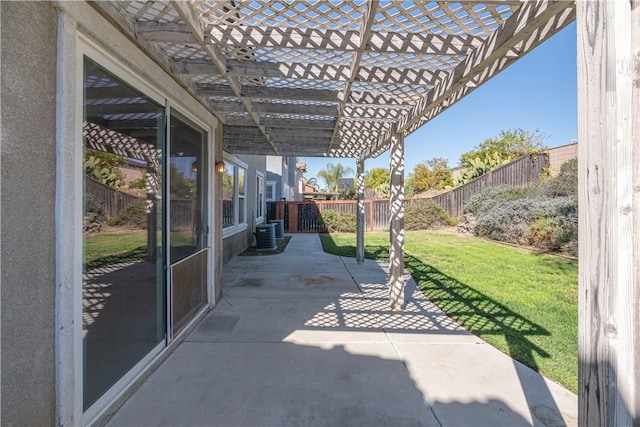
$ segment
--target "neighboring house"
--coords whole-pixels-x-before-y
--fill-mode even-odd
[[[338,192],[340,192],[346,189],[353,190],[355,191],[355,183],[354,178],[339,178],[337,184],[337,188]]]
[[[302,200],[302,191],[303,173],[307,165],[303,162],[298,162],[298,157],[284,156],[266,156],[266,166],[267,170],[266,179],[266,201],[297,201]],[[297,167],[300,166],[300,171]]]

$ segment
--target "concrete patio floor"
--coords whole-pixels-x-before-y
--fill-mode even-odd
[[[460,327],[417,291],[411,279],[406,288],[407,302],[402,312],[388,311],[385,266],[369,260],[359,266],[353,259],[324,254],[316,234],[295,234],[283,254],[258,257],[236,257],[224,267],[224,297],[167,360],[159,367],[110,420],[109,426],[528,426],[577,425],[577,399],[575,395],[507,356]]]

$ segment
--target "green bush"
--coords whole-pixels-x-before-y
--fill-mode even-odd
[[[324,209],[319,216],[319,225],[324,231],[329,233],[340,232],[356,232],[356,215],[351,213]]]
[[[405,230],[416,230],[437,229],[456,224],[456,220],[450,217],[445,210],[441,206],[434,202],[429,200],[415,200],[405,208]]]
[[[144,202],[138,202],[127,206],[116,217],[110,218],[107,222],[108,225],[113,226],[120,226],[143,229],[147,229],[147,217]]]

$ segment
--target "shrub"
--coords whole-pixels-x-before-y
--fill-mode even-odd
[[[435,202],[427,200],[416,200],[405,208],[405,230],[438,229],[447,226],[456,224],[455,220],[451,218],[443,208]]]
[[[107,222],[108,225],[113,226],[122,226],[134,228],[146,229],[147,225],[147,217],[144,202],[136,202],[125,207],[116,217],[110,218]]]
[[[532,185],[527,189],[527,193],[530,197],[543,198],[566,197],[572,197],[577,198],[578,186],[577,159],[573,159],[564,163],[561,167],[559,175],[554,178],[546,179],[536,184]]]
[[[549,217],[541,218],[532,223],[525,237],[527,244],[534,246],[547,251],[559,251],[564,250],[571,253],[578,247],[575,245],[570,245],[577,237],[577,217],[567,217],[557,216],[555,217]]]
[[[503,203],[485,204],[477,213],[477,222],[474,231],[476,235],[516,244],[529,244],[537,242],[553,246],[560,244],[574,234],[574,229],[577,230],[577,203],[575,199],[566,197],[559,197],[548,200],[543,200],[528,198],[524,198]],[[558,233],[558,226],[565,231]],[[560,242],[551,244],[551,240]]]
[[[356,232],[356,214],[332,210],[323,210],[319,216],[319,224],[321,228],[328,233],[339,232]]]
[[[578,182],[577,159],[571,159],[563,164],[561,167],[559,176],[551,180],[550,189],[551,196],[570,196],[577,197],[578,187]]]
[[[103,216],[104,212],[104,207],[103,209],[104,202],[94,195],[94,194],[86,192],[84,198],[84,209],[85,213],[94,213],[99,216]]]
[[[464,213],[471,213],[477,216],[480,209],[487,204],[491,205],[498,204],[519,199],[525,196],[526,192],[524,188],[507,185],[501,185],[486,187],[471,196],[465,204],[464,209]]]

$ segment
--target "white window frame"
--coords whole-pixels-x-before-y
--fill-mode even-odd
[[[265,198],[266,196],[266,185],[265,176],[264,172],[256,171],[256,214],[255,221],[258,225],[265,221],[266,202]],[[259,185],[259,181],[260,179],[263,185]],[[262,200],[260,200],[260,195],[262,195]]]
[[[247,207],[246,199],[247,189],[247,183],[246,181],[248,173],[248,165],[234,156],[223,151],[223,160],[226,162],[234,165],[234,187],[233,191],[234,195],[234,225],[229,227],[223,228],[222,235],[223,239],[238,233],[245,231],[248,227],[247,217],[246,213]],[[240,212],[239,211],[239,190],[238,186],[239,182],[239,170],[241,167],[245,172],[245,195],[243,196],[245,201],[244,206],[244,214],[243,216],[245,221],[243,223],[239,223]]]
[[[266,181],[265,193],[265,197],[267,202],[274,202],[276,201],[277,187],[277,181]],[[267,196],[266,188],[269,188],[267,187],[272,187],[273,189],[272,194],[273,198],[266,198]]]

